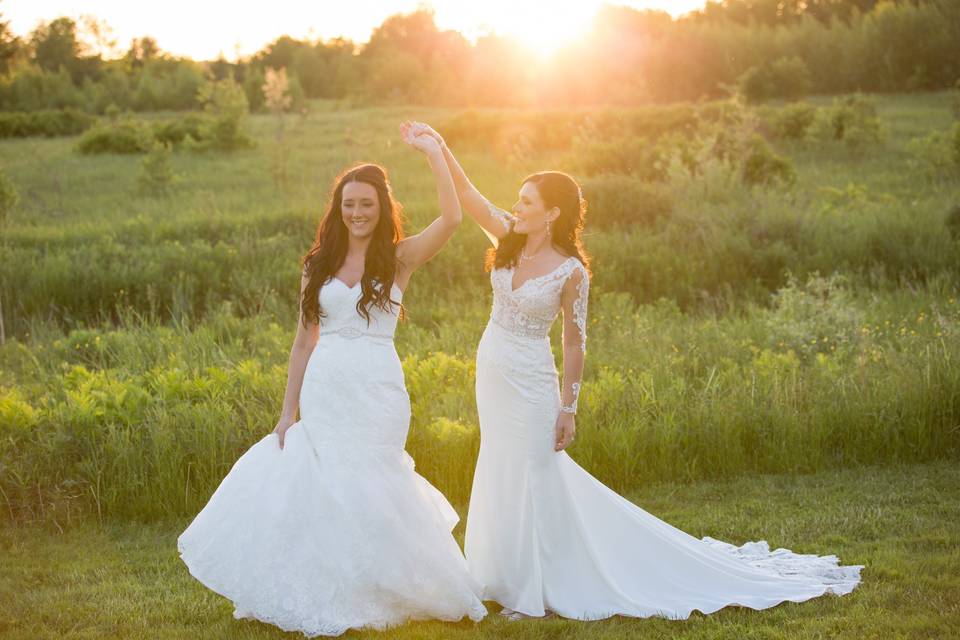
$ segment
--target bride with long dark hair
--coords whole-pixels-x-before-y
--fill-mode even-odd
[[[861,566],[839,566],[836,556],[799,555],[782,548],[771,552],[764,541],[738,547],[709,538],[699,540],[657,518],[612,491],[576,463],[564,450],[573,442],[586,348],[590,263],[580,241],[587,204],[575,179],[559,171],[538,172],[523,179],[512,212],[496,207],[475,188],[439,134],[424,123],[404,123],[413,135],[431,135],[442,147],[464,209],[477,221],[492,243],[487,260],[493,292],[492,310],[476,355],[476,396],[482,438],[467,516],[465,551],[470,571],[483,587],[483,597],[503,605],[501,613],[515,619],[553,614],[587,621],[616,615],[687,618],[695,609],[707,614],[732,604],[761,609],[786,601],[802,601],[828,593],[846,594],[858,584]],[[562,315],[563,377],[559,379],[548,334],[558,315]]]
[[[406,140],[427,156],[437,182],[441,215],[419,234],[403,238],[401,206],[394,200],[385,170],[376,164],[355,165],[338,176],[314,243],[302,261],[300,313],[280,419],[273,430],[239,458],[204,507],[178,539],[178,550],[193,576],[234,603],[236,618],[251,618],[310,635],[338,635],[351,628],[383,628],[416,619],[481,620],[487,612],[451,531],[459,517],[441,493],[414,471],[414,462],[404,449],[410,418],[410,403],[393,337],[411,274],[441,249],[459,225],[461,212],[452,180],[438,144],[429,135]]]

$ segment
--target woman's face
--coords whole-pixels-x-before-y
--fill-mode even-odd
[[[517,233],[528,234],[546,230],[547,222],[555,220],[560,212],[558,207],[546,208],[537,188],[532,182],[526,182],[521,187],[518,200],[513,207],[513,213],[519,218],[512,229]]]
[[[379,220],[380,214],[380,205],[377,191],[373,186],[365,182],[351,181],[344,185],[342,193],[341,212],[342,220],[352,236],[359,238],[366,238],[372,234]]]

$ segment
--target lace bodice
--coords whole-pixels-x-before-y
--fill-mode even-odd
[[[495,269],[490,273],[493,292],[493,306],[490,320],[515,335],[534,338],[546,337],[561,308],[561,294],[564,283],[576,271],[581,271],[582,278],[578,285],[578,296],[573,306],[574,320],[581,338],[581,349],[585,352],[587,306],[589,282],[585,267],[576,257],[571,256],[552,271],[544,275],[526,280],[515,290],[511,289],[515,267]]]
[[[340,280],[334,277],[327,281],[320,289],[319,297],[325,316],[320,319],[320,336],[336,333],[343,337],[352,338],[367,336],[389,339],[393,337],[398,320],[399,306],[395,304],[390,312],[386,312],[373,305],[369,307],[370,323],[358,313],[356,306],[362,292],[360,282],[351,288]],[[392,299],[398,302],[402,299],[402,292],[395,282],[392,289]]]

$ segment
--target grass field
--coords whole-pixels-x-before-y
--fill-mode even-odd
[[[837,553],[844,563],[865,564],[864,584],[851,595],[757,612],[730,610],[684,622],[615,620],[586,625],[565,621],[508,623],[494,616],[480,625],[415,624],[397,631],[397,637],[648,638],[942,638],[960,626],[960,554],[956,530],[960,506],[960,213],[960,173],[926,171],[911,140],[952,126],[951,93],[872,96],[885,135],[862,148],[814,137],[770,142],[796,174],[791,185],[750,186],[741,181],[739,161],[705,157],[697,171],[648,178],[650,150],[669,143],[694,154],[708,134],[684,129],[646,140],[624,131],[690,118],[692,106],[582,113],[368,108],[318,101],[307,116],[287,116],[284,148],[276,146],[277,119],[252,116],[247,125],[257,147],[232,153],[173,153],[175,182],[165,197],[137,192],[140,156],[78,154],[75,138],[0,141],[0,167],[20,192],[21,204],[1,222],[0,297],[8,340],[0,349],[0,634],[4,637],[280,637],[268,626],[232,620],[228,604],[196,583],[176,556],[174,540],[244,450],[273,428],[279,413],[296,316],[300,256],[309,248],[334,174],[353,161],[372,160],[387,166],[414,233],[436,216],[435,189],[424,159],[400,142],[396,125],[411,116],[458,134],[455,149],[477,186],[496,203],[509,207],[523,175],[544,168],[567,169],[583,182],[590,208],[584,240],[593,262],[585,377],[572,456],[601,481],[687,532],[737,542],[762,538],[800,552]],[[479,438],[474,397],[474,353],[491,305],[483,234],[468,220],[446,248],[412,278],[397,342],[414,411],[407,447],[422,473],[465,512]],[[274,184],[275,158],[286,153],[288,181]],[[723,129],[745,136],[743,106]],[[834,99],[816,96],[810,102],[827,111]],[[487,122],[489,138],[463,123]]]
[[[386,634],[350,632],[346,637],[560,639],[680,638],[684,639],[905,638],[958,638],[960,615],[960,470],[952,463],[863,468],[798,476],[766,475],[725,482],[650,485],[629,493],[629,497],[648,511],[697,536],[707,535],[737,543],[759,539],[800,552],[837,554],[843,564],[864,564],[862,585],[846,597],[829,596],[799,604],[785,603],[763,612],[731,607],[706,617],[696,613],[687,621],[615,618],[591,623],[561,620],[507,622],[493,613],[480,623],[410,623]],[[0,636],[11,639],[72,638],[269,638],[294,637],[263,623],[234,620],[230,603],[194,581],[176,553],[176,538],[188,520],[149,523],[119,522],[100,528],[93,526],[74,527],[62,533],[52,526],[0,529],[0,603]]]

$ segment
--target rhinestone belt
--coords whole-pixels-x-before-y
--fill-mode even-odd
[[[336,334],[349,339],[356,339],[364,336],[383,339],[392,340],[394,335],[390,334],[376,333],[362,330],[352,327],[342,327],[342,328],[330,330],[322,330],[320,335]]]

